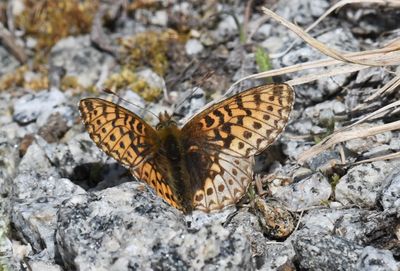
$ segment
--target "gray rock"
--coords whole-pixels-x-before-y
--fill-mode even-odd
[[[11,269],[10,266],[11,265],[10,260],[12,261],[12,255],[13,251],[12,248],[12,244],[10,240],[7,236],[8,234],[7,235],[8,218],[3,217],[2,213],[0,216],[0,250],[2,254],[2,257],[0,257],[0,266],[6,270]]]
[[[39,258],[49,261],[54,261],[55,253],[54,244],[54,240],[56,217],[58,206],[61,202],[76,193],[85,193],[80,187],[73,184],[67,179],[61,178],[58,172],[51,164],[45,153],[35,141],[29,147],[18,167],[18,173],[13,182],[13,189],[11,197],[13,201],[11,216],[11,221],[15,228],[20,239],[30,244],[36,253],[39,253]]]
[[[304,110],[303,115],[305,118],[309,118],[310,120],[314,120],[314,124],[324,123],[324,120],[331,120],[333,119],[335,115],[340,115],[346,113],[346,109],[344,104],[341,102],[336,100],[332,100],[330,101],[325,101],[317,104],[317,105],[308,107]]]
[[[392,235],[393,228],[396,224],[396,217],[391,214],[377,211],[371,211],[353,208],[351,209],[322,209],[312,210],[301,219],[304,226],[300,229],[306,229],[312,232],[324,233],[325,234],[334,235],[361,246],[369,245],[380,246],[385,246],[389,239],[383,238],[384,235],[388,237]]]
[[[300,210],[305,209],[311,207],[320,205],[321,201],[325,201],[328,200],[332,192],[332,189],[326,177],[319,173],[317,173],[305,179],[291,185],[277,189],[273,196],[278,199],[286,206],[291,210]]]
[[[77,78],[77,82],[83,87],[86,88],[95,85],[102,71],[103,65],[110,67],[112,67],[114,63],[113,58],[109,55],[100,52],[92,47],[91,45],[89,36],[83,36],[79,37],[69,37],[61,40],[54,46],[52,48],[50,56],[50,66],[56,70],[60,68],[65,69],[65,76],[72,76]]]
[[[87,133],[74,135],[67,143],[57,144],[49,144],[39,138],[36,141],[41,148],[45,153],[47,158],[52,165],[57,165],[59,174],[68,178],[75,183],[86,189],[105,189],[103,188],[114,186],[127,181],[132,181],[133,179],[126,169],[120,165],[113,159],[109,157],[97,147],[89,137]]]
[[[393,136],[391,140],[389,145],[391,149],[391,150],[395,151],[400,150],[400,137],[399,133],[397,133],[393,132]]]
[[[356,34],[363,36],[377,36],[384,31],[390,31],[389,29],[398,29],[398,14],[395,9],[386,9],[383,11],[379,9],[371,8],[361,9],[354,7],[349,6],[343,14],[347,22],[348,20],[352,25],[352,31]],[[377,24],[373,22],[377,20],[381,23]]]
[[[157,88],[164,91],[166,88],[165,82],[163,78],[150,69],[144,69],[137,72],[137,76],[144,80],[153,88]]]
[[[166,10],[159,10],[155,12],[153,12],[155,13],[151,15],[153,16],[150,16],[150,21],[152,24],[166,27],[168,22],[168,15]]]
[[[13,119],[20,124],[27,124],[36,120],[41,114],[46,114],[47,118],[53,111],[52,110],[66,102],[67,99],[63,93],[55,89],[50,90],[52,91],[43,91],[33,94],[28,94],[23,96],[17,100],[14,104],[14,110]]]
[[[375,152],[379,153],[382,149],[382,145],[389,144],[393,137],[392,132],[388,131],[383,133],[372,136],[369,136],[365,138],[358,138],[350,140],[345,142],[345,147],[351,151],[360,155],[362,155],[370,151],[372,156]],[[370,128],[383,123],[371,123],[369,124],[362,124],[356,127],[358,128],[356,129]],[[388,146],[383,148],[386,149],[390,147]],[[371,150],[377,148],[376,151]]]
[[[293,242],[287,241],[284,242],[270,243],[266,245],[265,253],[263,259],[259,259],[259,262],[263,263],[261,266],[259,263],[259,270],[286,270],[282,268],[289,263],[295,262],[296,257],[296,253],[292,243]],[[294,270],[293,268],[288,270]]]
[[[382,145],[373,147],[364,153],[363,152],[363,157],[368,158],[377,157],[383,155],[391,154],[392,152],[392,150],[390,146],[386,144]]]
[[[297,132],[302,135],[307,135],[311,133],[313,126],[313,120],[311,119],[303,119],[296,121],[290,125],[291,126],[287,128]]]
[[[387,162],[378,161],[372,163],[359,165],[352,168],[348,171],[346,175],[341,178],[335,189],[336,200],[345,205],[352,204],[356,204],[360,206],[372,208],[376,206],[378,197],[384,186],[385,176],[399,164]]]
[[[40,261],[30,260],[29,263],[30,266],[32,271],[63,271],[63,268],[60,266],[53,263],[46,262],[44,261]]]
[[[400,268],[400,264],[394,259],[393,255],[389,251],[381,250],[375,248],[370,246],[366,246],[363,250],[357,262],[356,266],[356,270],[365,271],[398,271]]]
[[[342,238],[319,232],[300,231],[297,235],[297,238],[293,241],[293,245],[299,260],[299,268],[307,270],[355,270],[357,262],[363,250],[362,246],[357,245]]]
[[[365,84],[365,82],[380,82],[380,84],[385,84],[391,79],[386,72],[379,67],[371,68],[361,70],[357,72],[356,78],[351,84],[348,88],[348,92],[345,97],[345,103],[347,108],[353,109],[363,103],[363,110],[368,111],[377,109],[387,104],[383,103],[383,99],[376,99],[367,103],[364,103],[365,100],[376,92],[376,87],[373,85],[369,86],[368,84]]]
[[[123,94],[123,98],[130,102],[134,104],[136,106],[129,107],[129,110],[141,116],[143,115],[142,110],[141,108],[145,108],[146,105],[142,97],[137,93],[133,91],[127,91]],[[147,78],[151,80],[155,80],[151,83],[160,87],[165,87],[165,84],[163,80],[158,77],[153,77],[149,78],[149,77]]]
[[[8,216],[10,209],[11,202],[9,196],[13,189],[13,180],[19,159],[17,150],[13,144],[13,142],[1,142],[0,145],[0,218],[4,221],[8,221]]]
[[[283,136],[282,139],[282,140],[285,144],[282,152],[290,158],[294,160],[302,153],[308,149],[309,149],[311,144],[306,144],[292,140],[283,140]]]
[[[214,34],[213,32],[213,37],[218,41],[223,41],[229,39],[231,36],[236,35],[238,36],[239,32],[238,27],[232,15],[226,15],[226,17],[218,23],[217,29]],[[238,16],[240,14],[235,14],[239,17],[238,20],[241,21],[241,16]]]
[[[194,55],[198,54],[203,51],[204,48],[200,41],[196,39],[191,39],[187,41],[185,45],[186,54],[190,55]]]
[[[273,36],[271,36],[267,38],[262,42],[260,44],[261,47],[266,49],[269,53],[273,54],[274,53],[279,53],[282,48],[283,48],[284,40],[281,38]]]
[[[66,126],[69,128],[73,126],[74,123],[75,125],[76,119],[76,109],[77,105],[73,104],[73,105],[69,104],[67,105],[60,105],[50,110],[43,111],[37,118],[36,120],[36,124],[40,127],[45,126],[49,121],[49,119],[52,115],[56,114],[60,114],[61,118],[66,122]]]
[[[338,75],[334,77],[334,81],[328,78],[324,78],[317,80],[317,83],[310,85],[297,86],[296,89],[297,97],[296,102],[300,104],[304,104],[308,105],[312,102],[320,102],[325,100],[325,97],[331,96],[341,91],[346,82],[351,78],[352,74],[346,74],[344,75]],[[331,47],[336,49],[353,51],[359,49],[359,43],[352,35],[349,29],[345,27],[338,26],[332,30],[316,37],[320,41]],[[326,57],[310,47],[297,46],[282,57],[280,61],[274,59],[274,64],[281,67],[286,67],[295,64],[303,63],[309,61],[313,61]],[[299,75],[309,75],[309,71],[305,72],[304,71],[299,73]]]
[[[183,124],[184,123],[191,118],[197,113],[204,109],[206,105],[206,95],[205,91],[201,88],[200,87],[196,87],[194,88],[189,90],[184,93],[183,94],[181,99],[178,103],[179,107],[173,111],[184,116],[184,118],[179,121],[179,122]]]
[[[312,157],[307,161],[307,164],[312,170],[331,174],[333,170],[333,169],[336,165],[341,163],[341,160],[339,152],[333,150],[333,151],[328,150]]]
[[[264,24],[256,28],[256,26],[249,25],[249,28],[252,29],[257,29],[257,32],[254,34],[253,39],[256,40],[264,40],[268,39],[271,35],[272,31],[272,25],[268,23],[269,24]],[[267,45],[268,43],[265,41],[263,42]]]
[[[38,198],[24,202],[25,203],[14,204],[11,215],[11,220],[17,232],[17,236],[26,243],[30,244],[35,252],[35,253],[39,253],[38,258],[48,261],[53,261],[56,255],[54,244],[55,244],[56,217],[58,206],[64,198],[56,197],[50,197],[45,195],[42,197]],[[60,183],[60,187],[64,184]]]
[[[285,18],[295,22],[301,25],[313,23],[316,18],[320,16],[328,9],[330,5],[328,1],[324,0],[325,1],[321,1],[303,0],[294,2],[289,0],[279,1],[277,9],[275,12],[279,14]]]
[[[396,168],[387,178],[385,181],[386,185],[382,191],[380,202],[384,209],[386,211],[389,213],[396,214],[398,218],[399,216],[400,218],[400,171]]]
[[[1,62],[0,69],[0,76],[7,74],[14,71],[20,65],[16,58],[11,55],[3,46],[0,46],[0,58]]]
[[[295,254],[293,248],[290,244],[290,242],[286,243],[279,243],[273,244],[266,238],[257,216],[245,210],[239,210],[233,217],[227,225],[228,229],[235,232],[235,233],[245,237],[250,243],[254,264],[257,270],[275,270],[286,262],[292,260]]]
[[[244,237],[238,234],[233,234],[217,224],[206,225],[199,230],[188,231],[180,212],[169,206],[142,184],[132,182],[92,194],[76,196],[65,202],[58,212],[57,246],[61,256],[67,267],[82,270],[129,270],[133,268],[141,270],[185,270],[189,268],[207,270],[224,270],[229,269],[252,270],[250,247]]]
[[[18,265],[12,256],[13,254],[12,240],[10,236],[10,215],[13,203],[10,196],[13,190],[13,181],[19,160],[15,137],[9,137],[11,136],[0,121],[1,130],[0,128],[0,253],[0,268],[4,268],[4,270],[16,270]]]

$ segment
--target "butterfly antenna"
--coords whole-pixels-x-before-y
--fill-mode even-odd
[[[176,105],[174,110],[173,115],[178,116],[182,116],[182,114],[177,113],[176,110],[178,110],[186,100],[191,98],[196,91],[200,88],[200,86],[204,85],[204,82],[210,78],[213,74],[213,72],[208,72],[197,82],[195,82],[196,85],[200,85],[192,89],[192,91],[187,95]]]
[[[158,119],[160,118],[155,114],[149,110],[145,108],[135,104],[123,98],[118,94],[112,90],[108,88],[104,88],[103,91],[104,92],[108,94],[116,95],[115,96],[119,99],[129,104],[142,110],[151,114]]]

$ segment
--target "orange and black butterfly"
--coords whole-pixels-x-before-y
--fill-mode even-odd
[[[287,124],[294,100],[294,91],[288,84],[268,84],[251,88],[208,107],[196,115],[180,128],[167,113],[160,114],[158,125],[154,128],[134,113],[114,103],[98,98],[88,98],[80,101],[79,109],[86,128],[93,141],[107,154],[129,168],[135,177],[146,182],[169,204],[187,213],[197,209],[209,212],[236,203],[243,195],[252,180],[252,158],[272,144]]]

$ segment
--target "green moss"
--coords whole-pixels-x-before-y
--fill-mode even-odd
[[[333,189],[334,191],[336,186],[339,183],[341,176],[335,173],[331,176],[331,180],[330,183]]]
[[[34,37],[37,41],[37,49],[38,51],[47,53],[50,48],[58,41],[63,38],[72,35],[78,35],[88,33],[90,32],[93,18],[98,8],[98,0],[60,0],[56,1],[46,0],[24,0],[23,2],[25,7],[21,14],[17,15],[15,19],[16,25],[19,28],[24,30],[27,35]]]
[[[22,87],[23,85],[24,79],[24,75],[27,70],[27,66],[22,66],[9,73],[5,74],[0,77],[0,90],[6,90],[12,87]]]
[[[48,76],[48,70],[44,66],[40,66],[36,67],[34,71],[37,75],[36,77],[27,81],[25,79],[25,73],[29,71],[29,66],[24,65],[11,72],[4,75],[0,77],[0,91],[9,89],[15,87],[22,87],[26,89],[33,90],[40,90],[47,89],[49,85]]]
[[[122,47],[122,63],[126,66],[133,70],[139,67],[146,66],[151,68],[158,74],[163,77],[166,72],[168,67],[167,51],[172,41],[178,41],[179,39],[178,34],[172,30],[168,30],[168,31],[160,33],[152,31],[143,32],[131,37],[127,37],[120,40],[120,43]]]
[[[321,202],[320,200],[320,205],[322,205],[328,207],[329,207],[330,203],[330,201],[328,200],[322,200]]]
[[[110,89],[114,89],[118,90],[119,89],[128,88],[132,90],[137,93],[147,101],[154,101],[161,97],[162,91],[160,88],[153,87],[149,85],[146,81],[137,76],[137,74],[127,67],[125,67],[118,73],[112,74],[106,82],[105,87]]]
[[[127,9],[130,12],[132,12],[139,9],[155,9],[159,7],[160,6],[160,2],[157,0],[135,0],[137,1],[132,1],[132,2],[128,4]]]
[[[74,76],[70,76],[66,75],[68,76],[64,76],[61,81],[61,85],[60,87],[62,90],[73,89],[77,90],[81,90],[85,89],[78,83],[78,79]]]
[[[257,47],[255,54],[255,58],[258,68],[259,72],[264,72],[270,70],[272,66],[270,62],[270,60],[269,56],[265,50],[261,47]],[[266,83],[272,83],[272,79],[269,77],[270,78],[266,78]]]
[[[255,54],[255,58],[258,68],[259,72],[262,72],[267,71],[271,69],[271,65],[269,56],[265,50],[261,47],[257,47]]]

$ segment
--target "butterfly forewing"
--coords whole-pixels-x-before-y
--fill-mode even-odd
[[[162,175],[156,167],[154,163],[153,158],[157,144],[157,135],[155,130],[138,116],[132,112],[114,103],[104,100],[96,98],[90,98],[81,100],[79,107],[84,124],[91,138],[104,152],[131,169],[131,173],[137,178],[146,182],[156,191],[159,196],[163,198],[171,205],[179,209],[170,187],[165,181]]]
[[[155,136],[155,130],[143,121],[135,114],[113,103],[101,99],[93,98],[81,100],[79,107],[83,121],[88,132],[93,141],[106,153],[123,164],[130,167],[134,167],[142,162],[151,153],[152,145],[152,141]]]
[[[252,88],[247,90],[211,106],[194,117],[182,128],[183,132],[190,134],[197,140],[201,140],[206,137],[208,143],[207,148],[212,149],[220,149],[227,154],[236,157],[248,157],[253,155],[259,153],[275,141],[276,137],[280,134],[287,123],[294,99],[294,93],[292,88],[286,84],[270,84]]]

